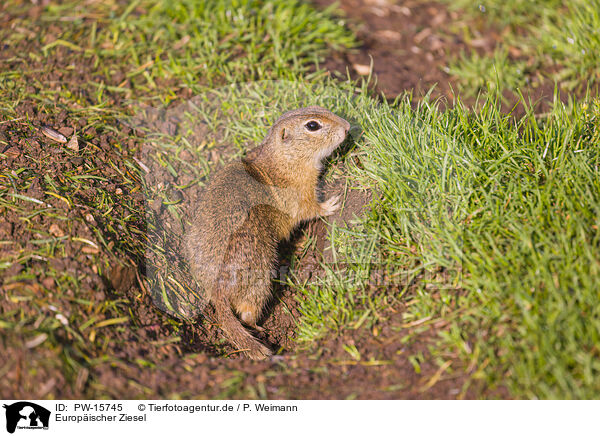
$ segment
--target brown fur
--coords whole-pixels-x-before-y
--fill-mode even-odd
[[[321,160],[329,155],[344,139],[350,127],[345,120],[322,108],[315,106],[287,112],[276,121],[261,144],[249,152],[241,162],[231,163],[215,174],[197,204],[195,217],[185,239],[185,253],[194,276],[205,289],[215,310],[217,321],[232,344],[252,359],[262,359],[270,355],[271,351],[254,337],[242,325],[236,315],[247,325],[255,328],[264,307],[271,295],[271,275],[277,259],[276,247],[280,240],[288,238],[296,226],[303,221],[332,214],[339,206],[339,197],[334,197],[322,203],[318,203],[317,186],[321,168]],[[323,128],[311,133],[305,126],[310,121],[318,121]]]

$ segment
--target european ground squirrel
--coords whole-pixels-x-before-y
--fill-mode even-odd
[[[344,140],[350,128],[347,121],[318,106],[312,106],[287,112],[276,121],[261,144],[249,152],[241,161],[228,164],[211,178],[199,201],[194,205],[195,215],[185,237],[185,252],[192,274],[207,293],[216,313],[216,320],[232,344],[251,359],[263,359],[272,354],[271,350],[255,338],[242,324],[261,330],[256,324],[271,294],[271,277],[277,261],[277,246],[280,241],[289,237],[296,226],[304,221],[333,214],[340,206],[340,196],[335,196],[319,203],[317,189],[323,159],[329,156]]]

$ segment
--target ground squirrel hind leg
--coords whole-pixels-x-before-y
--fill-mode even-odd
[[[266,303],[270,296],[270,281],[262,281],[259,283],[254,284],[253,289],[249,289],[247,294],[233,302],[233,307],[243,323],[248,326],[258,331],[263,331],[264,329],[257,325],[261,317]]]
[[[258,320],[260,316],[260,310],[257,310],[257,308],[247,303],[241,303],[236,309],[239,315],[242,322],[247,326],[255,330],[260,331],[264,331],[264,328],[257,325]]]

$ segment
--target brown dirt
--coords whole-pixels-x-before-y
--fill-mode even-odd
[[[461,94],[461,101],[469,106],[475,103],[475,97],[466,97],[453,77],[446,73],[450,59],[464,52],[476,51],[481,55],[491,55],[502,40],[503,30],[491,27],[484,19],[466,19],[458,12],[449,10],[445,5],[434,1],[412,0],[399,1],[389,0],[313,0],[314,4],[322,8],[337,3],[352,30],[358,35],[359,45],[355,50],[335,53],[322,66],[335,76],[343,79],[349,74],[354,79],[368,77],[371,63],[373,79],[373,91],[391,101],[407,90],[413,93],[413,104],[422,99],[433,86],[431,96],[451,107],[455,99],[455,93]],[[554,82],[548,78],[549,70],[530,76],[531,84],[522,90],[524,96],[533,103],[536,110],[541,111],[548,109],[554,94]],[[507,89],[504,93],[503,110],[512,112],[515,117],[523,115],[525,110],[517,95]],[[511,59],[527,60],[517,48],[509,47]],[[572,92],[563,90],[559,84],[561,98],[565,103]],[[462,37],[466,28],[475,35],[467,41]],[[586,90],[579,90],[576,95],[584,95]]]
[[[60,105],[41,105],[32,97],[18,103],[17,114],[39,128],[31,130],[25,122],[0,119],[0,151],[8,156],[0,161],[1,173],[8,174],[15,168],[26,168],[34,174],[47,174],[64,184],[63,175],[68,172],[100,177],[77,194],[73,206],[46,192],[53,190],[48,178],[36,177],[25,181],[21,191],[3,179],[1,187],[9,192],[26,195],[52,205],[67,221],[49,216],[34,216],[29,223],[6,207],[1,209],[0,239],[12,242],[1,246],[2,257],[14,259],[13,265],[2,273],[0,311],[5,314],[14,311],[29,315],[35,310],[22,300],[8,298],[13,292],[29,293],[48,302],[45,314],[64,315],[59,320],[84,309],[74,300],[90,300],[87,311],[107,303],[127,307],[132,316],[118,328],[104,328],[101,339],[82,351],[77,332],[58,328],[52,346],[26,347],[27,338],[15,330],[0,329],[0,354],[7,357],[0,365],[0,392],[7,398],[287,398],[335,399],[468,398],[480,396],[484,388],[465,384],[469,374],[455,356],[446,356],[450,363],[443,372],[428,357],[428,349],[436,340],[435,326],[403,344],[402,338],[414,329],[403,327],[402,308],[391,308],[383,315],[387,320],[373,329],[346,330],[333,334],[318,347],[319,353],[296,349],[294,338],[298,303],[292,290],[282,285],[275,290],[276,298],[266,317],[264,339],[280,349],[282,354],[264,362],[252,362],[237,356],[223,340],[218,328],[210,322],[210,309],[204,322],[179,324],[154,306],[143,274],[142,253],[128,254],[119,230],[106,228],[101,216],[87,218],[98,189],[113,193],[120,189],[127,203],[117,204],[112,212],[126,218],[135,210],[144,210],[144,199],[140,192],[140,179],[126,184],[120,175],[128,170],[126,162],[140,155],[141,141],[124,125],[98,126],[92,118],[71,122],[74,113]],[[419,24],[447,14],[429,3],[414,4],[409,15],[398,9],[369,23],[382,31],[399,28],[397,20],[404,24],[409,37],[402,36],[388,51],[398,58],[380,70],[378,50],[374,56],[380,89],[392,94],[413,88],[420,91],[438,81],[441,93],[449,90],[447,77],[436,68],[443,62],[443,49],[434,33],[425,36]],[[26,39],[17,47],[3,47],[1,71],[21,70],[28,75],[32,96],[43,87],[66,87],[88,102],[87,83],[95,78],[88,58],[60,47],[56,56],[24,65],[20,53],[39,51],[39,45]],[[58,279],[47,275],[47,259],[16,260],[21,249],[32,249],[32,240],[44,237],[37,232],[47,230],[97,242],[98,250],[73,241],[66,241],[64,252],[50,261],[54,270],[70,272],[80,278],[80,292],[70,300],[56,300],[53,291],[59,286]],[[46,125],[66,132],[69,128],[80,132],[80,152],[72,152],[42,134],[40,128]],[[297,267],[298,275],[308,277],[315,272],[322,252],[316,249],[304,256]],[[292,244],[282,247],[283,267],[292,253],[300,251],[306,237],[299,231]],[[368,198],[355,193],[345,213],[359,212]],[[380,33],[377,39],[365,39],[365,45],[382,50],[383,38],[396,38],[396,34]],[[354,361],[342,346],[355,344],[362,354],[361,362]],[[324,247],[324,225],[314,223],[310,231],[318,236],[318,247]],[[65,355],[77,362],[75,373],[65,373],[61,362]],[[129,225],[143,235],[148,232],[143,216]],[[110,106],[120,104],[120,94],[105,91]],[[117,72],[106,83],[118,86],[124,74]],[[353,5],[367,15],[368,7],[359,7],[356,2],[342,2],[346,11]],[[37,205],[24,201],[19,205],[33,214]],[[418,373],[408,357],[421,355]],[[15,281],[13,277],[26,267],[30,274]],[[420,53],[409,50],[418,34]],[[367,62],[362,51],[355,62]],[[216,357],[231,352],[231,358]],[[93,360],[108,355],[108,360]],[[105,165],[113,161],[115,168]]]
[[[420,97],[436,84],[436,91],[434,95],[451,97],[451,78],[442,70],[446,66],[449,52],[454,54],[468,48],[461,38],[449,31],[449,24],[458,18],[456,13],[449,12],[446,7],[435,2],[421,1],[389,2],[385,0],[343,0],[338,4],[349,21],[349,25],[357,34],[360,44],[357,50],[335,54],[324,64],[327,69],[345,77],[347,68],[354,78],[367,76],[371,61],[373,65],[373,73],[376,80],[375,91],[391,99],[407,90],[412,90],[415,97]],[[331,0],[317,0],[313,2],[322,8],[335,2]]]

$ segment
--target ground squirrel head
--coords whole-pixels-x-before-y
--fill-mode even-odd
[[[274,123],[262,144],[247,155],[249,159],[263,155],[275,157],[281,163],[301,168],[307,165],[320,169],[322,160],[331,154],[344,140],[350,128],[350,124],[346,120],[319,106],[311,106],[290,111],[284,114]]]

